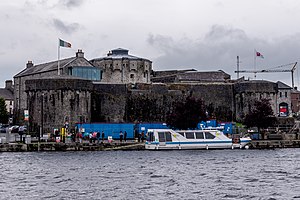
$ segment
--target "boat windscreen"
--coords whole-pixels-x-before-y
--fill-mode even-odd
[[[152,132],[148,132],[147,137],[147,141],[151,142],[155,140],[154,135],[154,133]]]
[[[214,139],[215,137],[212,133],[208,132],[205,132],[205,138],[208,139]]]

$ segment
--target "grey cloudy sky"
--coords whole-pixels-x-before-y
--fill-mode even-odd
[[[72,49],[61,49],[61,58],[74,56],[77,49],[83,49],[86,59],[91,59],[104,56],[109,50],[119,47],[129,49],[131,54],[153,60],[153,70],[194,68],[200,71],[215,70],[222,69],[236,79],[236,55],[240,56],[240,69],[254,69],[254,48],[266,57],[262,59],[257,58],[256,69],[265,69],[299,61],[300,55],[300,11],[300,1],[296,0],[176,0],[1,0],[0,13],[0,68],[0,86],[4,87],[4,82],[25,68],[27,61],[31,60],[36,64],[57,60],[58,37],[72,43]],[[257,78],[267,80],[280,80],[291,85],[291,73],[269,73],[267,74],[258,74]],[[295,84],[299,84],[298,69],[295,74]],[[253,78],[253,74],[243,74],[247,77]]]

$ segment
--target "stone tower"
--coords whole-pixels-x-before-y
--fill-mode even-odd
[[[101,69],[102,71],[102,77],[101,82],[114,83],[150,83],[150,73],[152,69],[152,63],[150,60],[134,56],[128,54],[129,50],[120,48],[109,51],[106,57],[98,58],[94,59],[90,61],[93,65]]]

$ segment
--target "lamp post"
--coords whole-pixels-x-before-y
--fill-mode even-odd
[[[43,105],[44,97],[44,93],[42,93],[41,100],[41,122],[40,131],[39,135],[38,140],[40,143],[40,138],[43,133],[43,120],[44,122],[43,117]]]

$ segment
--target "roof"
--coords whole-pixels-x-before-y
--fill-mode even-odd
[[[45,63],[32,66],[33,67],[28,67],[16,75],[15,74],[14,78],[17,77],[25,76],[38,73],[52,71],[57,70],[58,65],[58,61],[53,61],[51,62]],[[75,66],[81,66],[94,67],[90,62],[83,57],[73,57],[69,58],[60,60],[60,68],[62,68],[66,66],[74,67]]]
[[[0,97],[4,98],[6,100],[13,100],[14,98],[13,92],[11,90],[4,88],[0,88]]]
[[[277,84],[278,85],[278,89],[291,89],[293,88],[284,83],[280,81],[278,81]]]
[[[156,76],[154,76],[150,79],[154,82],[225,82],[230,79],[230,75],[221,70],[217,71],[204,71],[202,72],[198,71],[190,70],[188,71],[176,71],[170,71],[170,73],[166,72],[167,73],[160,72],[158,73],[154,72]]]
[[[116,48],[118,49],[114,49],[110,51],[109,52],[106,57],[102,57],[93,59],[90,61],[96,61],[108,59],[122,59],[139,60],[146,60],[151,62],[150,60],[143,58],[131,55],[127,52],[129,52],[129,50],[121,48]]]
[[[244,80],[239,83],[249,83],[250,84],[255,83],[259,84],[260,83],[274,83],[274,82],[263,80]]]

